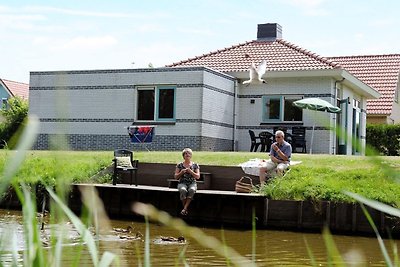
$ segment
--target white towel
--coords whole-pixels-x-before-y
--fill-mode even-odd
[[[243,172],[249,175],[259,176],[259,170],[260,168],[265,166],[266,165],[266,161],[267,160],[255,158],[257,159],[251,159],[248,161],[240,164],[238,165],[242,168]],[[292,166],[302,163],[302,161],[291,161],[290,164]]]

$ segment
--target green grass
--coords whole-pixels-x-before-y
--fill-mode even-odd
[[[273,199],[316,200],[325,200],[349,202],[354,202],[354,199],[344,194],[343,189],[352,192],[398,207],[400,203],[399,192],[400,194],[400,187],[398,174],[399,170],[397,165],[400,161],[400,157],[368,157],[346,156],[318,155],[296,155],[295,158],[302,160],[302,164],[293,166],[291,171],[283,178],[275,178],[266,186],[260,189],[264,194]],[[389,165],[397,167],[389,167]]]
[[[299,165],[293,166],[291,171],[283,178],[275,178],[259,191],[272,199],[311,200],[323,200],[353,202],[353,198],[343,194],[343,190],[356,193],[378,201],[398,207],[400,206],[400,176],[400,157],[368,157],[354,156],[293,154],[292,160],[303,162]],[[28,183],[41,182],[48,185],[54,185],[59,178],[65,183],[76,182],[110,182],[109,178],[98,180],[90,180],[94,175],[112,163],[113,151],[29,151],[26,159],[14,179]],[[234,166],[253,158],[267,158],[266,153],[235,152],[211,152],[195,151],[192,159],[201,165]],[[161,163],[176,163],[182,160],[181,151],[165,152],[155,151],[153,152],[142,151],[135,152],[135,156],[140,162]],[[0,150],[0,171],[3,171],[9,157],[15,152],[7,150]]]
[[[104,168],[111,164],[112,156],[112,152],[94,152],[54,151],[29,151],[24,162],[15,176],[14,179],[18,181],[22,181],[26,183],[34,183],[41,182],[48,185],[53,185],[56,183],[56,179],[61,180],[65,183],[78,182],[84,182],[89,180],[94,175]],[[2,172],[12,156],[15,152],[7,150],[0,150],[0,172]]]

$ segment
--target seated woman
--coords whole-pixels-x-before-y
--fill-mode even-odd
[[[185,148],[182,152],[182,154],[184,161],[180,163],[176,166],[174,177],[179,180],[178,188],[183,206],[181,213],[183,215],[188,215],[188,208],[190,204],[197,189],[196,179],[197,181],[200,177],[200,168],[198,164],[191,161],[192,156],[193,152],[190,148]]]

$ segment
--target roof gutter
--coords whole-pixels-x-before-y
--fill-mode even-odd
[[[381,95],[380,93],[371,87],[362,82],[345,70],[342,70],[341,78],[342,77],[346,79],[346,80],[342,83],[351,88],[356,92],[368,99],[376,99],[380,97]]]

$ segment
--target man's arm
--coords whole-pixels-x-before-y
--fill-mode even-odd
[[[276,144],[275,142],[271,147],[271,151],[273,150],[274,153],[271,153],[271,160],[276,163],[278,163],[285,162],[289,160],[289,156],[287,155],[281,150],[279,148]],[[280,160],[274,156],[275,153],[279,158],[283,160]]]
[[[283,154],[283,151],[279,149],[276,151],[279,156],[282,160],[283,161],[288,161],[289,158],[288,157],[284,152]]]

